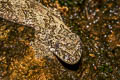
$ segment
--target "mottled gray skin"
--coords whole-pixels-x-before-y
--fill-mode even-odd
[[[71,32],[69,28],[65,25],[60,17],[57,12],[52,10],[51,8],[47,8],[43,6],[43,5],[39,3],[34,0],[0,0],[0,17],[11,21],[14,22],[25,25],[30,26],[35,28],[35,34],[36,38],[35,38],[34,42],[31,42],[31,45],[35,51],[36,57],[41,57],[48,56],[52,58],[54,53],[57,57],[58,57],[63,61],[69,64],[73,64],[77,63],[80,59],[81,55],[81,43],[80,39],[76,34]]]

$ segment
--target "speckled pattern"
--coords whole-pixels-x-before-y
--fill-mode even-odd
[[[24,25],[30,26],[35,28],[36,32],[35,33],[36,38],[35,38],[34,42],[31,42],[31,45],[35,51],[35,54],[37,58],[41,57],[48,56],[52,58],[53,54],[53,53],[60,58],[60,59],[69,64],[73,64],[77,63],[80,59],[81,55],[81,42],[79,36],[78,36],[74,33],[72,33],[68,27],[64,24],[58,13],[50,8],[47,8],[43,6],[43,5],[39,3],[34,0],[0,0],[0,17],[11,21],[17,23]]]

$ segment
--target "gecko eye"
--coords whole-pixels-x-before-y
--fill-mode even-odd
[[[59,43],[56,43],[55,46],[56,49],[59,48]]]

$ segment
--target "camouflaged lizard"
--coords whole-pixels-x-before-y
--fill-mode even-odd
[[[34,27],[36,31],[35,32],[36,39],[32,42],[31,41],[31,45],[35,51],[36,58],[37,57],[41,57],[48,56],[52,58],[53,54],[60,58],[63,61],[69,64],[73,64],[77,63],[80,59],[82,50],[81,49],[81,42],[79,36],[74,33],[72,33],[70,29],[64,24],[61,18],[56,11],[52,10],[51,8],[47,8],[42,5],[43,4],[36,2],[38,1],[32,0],[0,0],[0,17],[7,20],[17,23],[29,26]]]

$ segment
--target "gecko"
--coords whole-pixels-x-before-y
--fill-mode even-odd
[[[82,51],[82,44],[79,36],[71,31],[70,28],[65,25],[61,17],[58,12],[51,8],[46,7],[40,3],[34,0],[0,0],[0,17],[4,19],[9,20],[9,21],[32,27],[35,29],[35,40],[30,42],[30,44],[33,48],[35,52],[35,56],[38,57],[43,57],[48,56],[52,58],[55,55],[63,61],[68,64],[75,64],[80,60]]]

